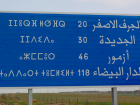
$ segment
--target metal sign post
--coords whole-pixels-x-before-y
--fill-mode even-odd
[[[112,105],[118,105],[117,102],[117,87],[113,87],[111,88],[112,94]]]
[[[32,89],[28,89],[28,105],[32,105]]]

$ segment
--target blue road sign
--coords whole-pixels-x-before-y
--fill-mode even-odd
[[[140,16],[116,15],[99,15],[77,14],[51,14],[29,13],[2,13],[1,11],[0,16],[0,87],[23,87],[58,86],[115,86],[140,85]]]

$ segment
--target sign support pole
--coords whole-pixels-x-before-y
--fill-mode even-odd
[[[113,87],[111,88],[112,92],[112,105],[118,105],[117,102],[117,87]]]
[[[32,89],[28,89],[28,105],[32,105]]]

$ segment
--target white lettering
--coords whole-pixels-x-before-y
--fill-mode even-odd
[[[59,70],[56,70],[56,76],[60,76],[60,74]]]
[[[38,20],[32,20],[33,24],[31,25],[37,27],[36,22]]]
[[[51,73],[54,71],[56,70],[51,70],[50,75],[52,76],[56,76]]]
[[[27,40],[26,39],[26,43],[30,43],[28,39],[30,36],[26,36]]]
[[[59,24],[60,27],[65,27],[65,22],[64,21],[60,21]]]
[[[12,26],[12,20],[9,20],[10,23],[9,26]]]
[[[69,70],[66,70],[66,76],[69,76]]]
[[[44,24],[45,24],[46,27],[50,27],[51,25],[51,20],[46,20]]]
[[[22,26],[22,20],[19,20],[19,26]]]
[[[40,58],[40,55],[43,55],[43,53],[38,53],[38,60],[43,60],[43,58]]]
[[[48,56],[49,59],[52,60],[56,57],[55,56],[53,53],[50,53]],[[52,55],[54,57],[49,57]]]
[[[13,70],[11,70],[8,76],[9,78],[12,72],[13,77],[15,77],[14,72],[13,74]]]
[[[41,21],[40,19],[40,27],[43,27],[43,20]]]
[[[19,69],[18,72],[16,76],[17,78],[18,74],[20,74],[21,78],[22,76],[21,71]]]
[[[41,36],[39,37],[38,38],[38,42],[42,43],[41,38],[43,37]]]
[[[30,21],[28,20],[26,20],[23,22],[24,26],[29,27],[30,25]]]
[[[31,42],[32,43],[34,39],[35,43],[37,43],[35,36],[34,35]]]
[[[23,39],[24,37],[25,36],[21,36],[20,35],[21,39],[20,43],[24,43]]]
[[[64,76],[66,76],[64,74],[64,70],[61,70],[61,75]]]
[[[30,69],[27,73],[29,77],[33,76],[33,71],[31,70]],[[30,73],[31,71],[31,75]]]
[[[33,58],[33,55],[37,54],[35,53],[31,53],[31,60],[36,60],[36,58]]]
[[[59,21],[57,20],[53,20],[54,24],[53,28],[54,27],[58,27],[57,22]]]
[[[15,25],[13,26],[17,26],[16,21],[17,23],[17,20],[13,20],[15,21]]]

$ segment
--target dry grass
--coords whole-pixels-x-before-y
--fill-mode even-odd
[[[99,93],[101,94],[97,93],[34,93],[33,95],[33,99],[35,99],[38,101],[36,102],[49,103],[54,103],[52,104],[59,103],[69,103],[69,98],[70,100],[70,102],[77,102],[77,98],[78,100],[78,102],[87,102],[88,99],[88,102],[111,102],[112,98],[111,100],[111,94],[109,93],[105,94]],[[126,94],[120,95],[119,93],[118,98],[118,102],[133,103],[140,103],[140,95],[130,94]],[[27,101],[28,99],[28,95],[29,94],[21,93],[16,94],[20,97],[21,97],[22,100]]]

